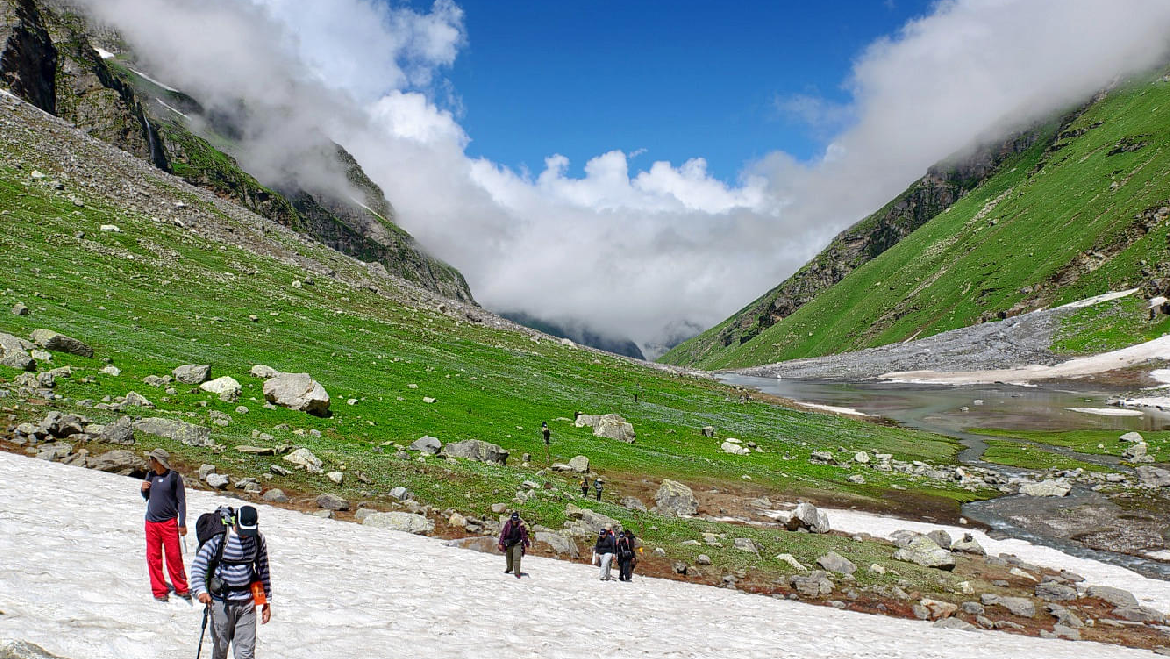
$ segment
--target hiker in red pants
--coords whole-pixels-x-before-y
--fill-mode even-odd
[[[151,471],[141,485],[141,492],[148,505],[145,517],[146,552],[152,592],[156,601],[164,602],[168,600],[169,589],[164,576],[163,568],[164,552],[166,567],[171,579],[171,584],[176,595],[190,603],[191,598],[186,577],[178,537],[186,535],[185,518],[185,492],[182,476],[169,468],[169,455],[164,449],[154,449],[148,453]]]

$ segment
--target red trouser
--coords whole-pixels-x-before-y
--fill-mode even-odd
[[[163,554],[165,550],[166,566],[176,593],[184,594],[189,591],[179,544],[177,520],[173,518],[163,522],[145,521],[145,531],[147,547],[146,555],[152,591],[156,598],[169,594],[163,571]]]

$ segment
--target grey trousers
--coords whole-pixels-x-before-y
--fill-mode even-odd
[[[517,575],[521,573],[520,565],[523,554],[523,548],[522,544],[518,543],[506,549],[506,563],[507,571]]]
[[[611,568],[615,555],[612,553],[605,553],[600,555],[599,565],[600,569],[599,574],[601,580],[612,580]]]
[[[229,643],[234,649],[234,659],[254,659],[256,640],[256,610],[254,602],[250,599],[246,601],[223,602],[216,600],[212,601],[211,622],[213,637],[213,659],[227,659]]]

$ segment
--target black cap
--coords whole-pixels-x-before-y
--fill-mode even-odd
[[[518,512],[513,512],[511,515],[511,519],[513,520],[517,520],[521,517],[520,516]]]
[[[242,506],[237,513],[237,531],[239,535],[243,537],[254,536],[258,535],[258,517],[256,509],[251,506]]]

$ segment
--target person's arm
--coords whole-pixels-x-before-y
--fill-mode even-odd
[[[221,535],[211,539],[200,548],[191,566],[189,585],[192,593],[202,602],[206,602],[203,596],[207,594],[207,586],[206,582],[208,566],[220,542],[225,536]]]
[[[265,624],[271,620],[271,589],[269,565],[266,543],[262,535],[259,535],[257,539],[258,543],[256,565],[258,574],[263,586],[266,601],[262,607],[261,624]]]
[[[149,500],[151,481],[148,473],[146,478],[142,481],[141,486],[141,495],[144,501],[148,501]]]
[[[176,472],[174,472],[176,480],[175,491],[177,510],[177,519],[179,532],[181,536],[185,536],[187,532],[185,524],[186,507],[185,502],[185,488],[183,478]]]
[[[521,526],[521,537],[522,551],[530,546],[529,538],[529,534],[528,530],[526,526]]]

